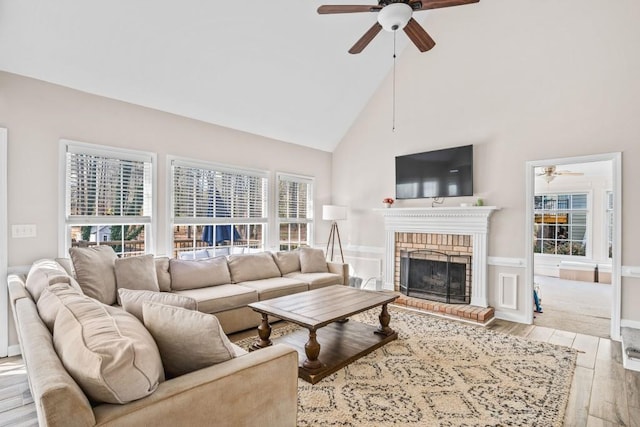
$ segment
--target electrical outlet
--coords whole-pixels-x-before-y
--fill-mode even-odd
[[[37,232],[36,231],[36,224],[21,224],[17,225],[12,225],[12,238],[25,238],[36,237]]]

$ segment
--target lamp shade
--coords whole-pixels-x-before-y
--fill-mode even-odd
[[[343,220],[347,218],[347,209],[345,206],[331,205],[323,205],[323,214],[322,216],[323,220]]]

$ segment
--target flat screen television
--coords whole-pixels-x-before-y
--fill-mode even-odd
[[[473,145],[462,146],[395,157],[396,184],[396,199],[403,199],[473,196]]]

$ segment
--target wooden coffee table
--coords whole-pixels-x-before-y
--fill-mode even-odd
[[[248,304],[250,308],[262,314],[262,321],[258,329],[259,339],[253,344],[252,349],[260,349],[276,343],[284,343],[297,349],[299,356],[299,377],[314,384],[352,362],[391,341],[397,339],[397,333],[389,327],[390,317],[386,306],[400,296],[390,292],[381,292],[357,289],[338,285]],[[296,324],[306,328],[273,340],[270,339],[271,329],[267,316],[273,316]],[[379,316],[380,326],[376,327],[353,321],[349,321],[348,317],[378,306],[383,306]]]

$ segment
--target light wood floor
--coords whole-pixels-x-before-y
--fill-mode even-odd
[[[539,326],[521,324],[499,320],[495,320],[488,328],[496,331],[526,338],[531,340],[542,341],[574,348],[580,352],[578,357],[564,425],[568,427],[597,427],[620,426],[640,427],[640,372],[625,370],[622,366],[622,356],[620,343],[607,339]],[[37,422],[34,404],[29,393],[25,370],[20,357],[0,359],[0,426],[36,426]],[[230,337],[234,341],[256,333],[250,330]]]

